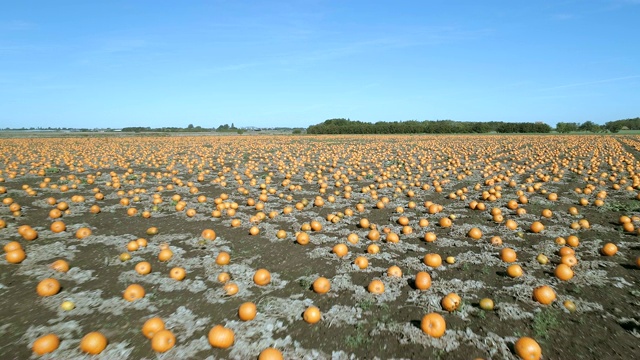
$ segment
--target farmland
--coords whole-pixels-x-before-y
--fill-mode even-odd
[[[275,348],[286,358],[363,358],[518,359],[515,343],[524,336],[536,340],[545,359],[627,359],[640,350],[640,199],[640,135],[562,135],[230,136],[13,138],[0,140],[0,245],[5,248],[0,261],[0,352],[3,358],[30,358],[34,341],[48,334],[55,334],[60,342],[44,359],[83,358],[80,342],[88,332],[102,333],[108,342],[98,359],[255,358],[266,348]],[[155,348],[141,330],[147,319],[159,317],[175,339],[169,346]],[[433,313],[441,315],[447,324],[444,334],[429,335],[423,329],[423,316]],[[209,334],[216,324],[233,331],[232,343],[214,345]],[[56,292],[40,291],[39,282],[52,278],[61,286]],[[241,320],[238,309],[245,303],[255,303],[256,312]],[[542,285],[551,288],[553,297],[535,295]],[[427,273],[430,281],[424,284],[418,273]],[[61,259],[70,267],[51,266]],[[148,273],[136,266],[148,262]],[[144,292],[129,291],[137,284]]]

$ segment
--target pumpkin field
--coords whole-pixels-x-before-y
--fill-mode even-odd
[[[1,138],[0,147],[0,359],[619,359],[629,359],[640,353],[640,135],[548,135],[248,136],[120,136]]]

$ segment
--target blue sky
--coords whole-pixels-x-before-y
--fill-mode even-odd
[[[552,126],[559,121],[600,123],[640,115],[640,0],[512,1],[332,1],[313,0],[271,1],[24,1],[5,1],[0,4],[0,127],[59,127],[188,126],[216,127],[225,123],[241,126],[308,126],[336,116],[371,122],[382,121],[451,119],[469,121],[544,121]]]

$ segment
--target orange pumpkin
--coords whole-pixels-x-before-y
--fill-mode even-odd
[[[442,259],[440,255],[435,253],[429,253],[431,254],[426,254],[423,260],[424,264],[431,267],[436,268],[442,265]]]
[[[471,229],[470,229],[467,234],[469,237],[475,240],[479,240],[482,236],[483,235],[481,230],[479,228],[475,227]]]
[[[606,256],[614,256],[618,251],[618,249],[616,245],[612,243],[608,243],[604,245],[601,250],[601,253]]]
[[[516,261],[517,257],[516,251],[510,248],[503,248],[500,252],[500,256],[503,261],[507,263],[511,263]]]
[[[363,256],[358,256],[354,261],[354,263],[357,267],[361,269],[365,269],[367,268],[369,263],[367,258]]]
[[[262,351],[259,355],[258,360],[284,360],[282,353],[278,350],[274,348],[267,348]]]
[[[222,326],[223,325],[216,325],[209,331],[208,336],[208,340],[211,346],[215,348],[219,348],[224,349],[228,348],[233,345],[235,338],[233,330]]]
[[[257,314],[257,309],[256,305],[252,302],[246,302],[242,304],[241,305],[238,310],[238,315],[241,320],[245,321],[249,321],[254,319]]]
[[[152,339],[155,334],[159,331],[165,329],[165,324],[163,320],[158,317],[154,317],[149,319],[144,323],[142,328],[142,332],[145,337],[149,339]]]
[[[54,351],[59,347],[60,341],[59,337],[54,334],[47,334],[35,340],[32,346],[32,351],[37,355],[42,355],[50,353]]]
[[[175,267],[170,270],[170,277],[175,280],[180,281],[182,281],[186,276],[186,271],[184,268],[180,267]]]
[[[260,269],[255,272],[253,279],[255,283],[260,286],[264,286],[270,283],[271,279],[271,275],[269,271],[265,269]]]
[[[171,331],[166,329],[163,329],[156,332],[151,339],[151,346],[153,350],[160,353],[164,353],[174,347],[176,343],[176,339],[174,335]]]
[[[230,262],[230,254],[226,252],[222,251],[224,252],[220,252],[216,258],[216,264],[222,266],[228,265]]]
[[[431,286],[432,281],[431,277],[428,272],[421,271],[416,274],[414,284],[415,282],[415,287],[419,290],[426,290],[430,288]]]
[[[424,316],[421,321],[421,328],[423,332],[429,336],[436,338],[440,338],[445,334],[446,328],[446,322],[444,318],[440,314],[436,313],[431,313]]]
[[[379,294],[377,295],[384,293],[385,289],[384,283],[380,280],[376,279],[376,280],[371,281],[369,285],[368,286],[368,291],[373,294]]]
[[[151,264],[148,262],[144,261],[139,263],[135,265],[135,271],[141,275],[146,275],[150,273],[151,271]]]
[[[303,245],[307,245],[310,241],[309,235],[305,232],[300,232],[296,237],[296,242],[299,244]]]
[[[548,305],[552,303],[556,298],[556,294],[554,290],[550,287],[546,285],[541,286],[537,287],[533,290],[533,299],[538,302],[544,305]]]
[[[239,290],[238,285],[234,283],[231,282],[227,282],[223,287],[224,292],[225,290],[226,295],[231,296],[235,295]]]
[[[60,272],[66,272],[70,269],[68,262],[62,259],[60,259],[55,261],[51,264],[49,266],[51,269]]]
[[[397,266],[394,265],[394,266],[389,267],[387,270],[387,276],[401,278],[403,274],[401,269]]]
[[[347,255],[348,253],[348,247],[344,244],[337,244],[333,247],[332,252],[334,253],[339,257],[341,258]]]
[[[442,308],[450,312],[452,312],[458,309],[461,304],[462,300],[461,300],[460,296],[455,293],[448,293],[441,301]]]
[[[21,263],[26,257],[26,253],[21,249],[17,249],[6,252],[5,257],[5,258],[8,263],[17,264]]]
[[[370,244],[367,248],[367,253],[372,254],[376,254],[380,252],[380,249],[378,245],[376,244]]]
[[[77,230],[75,235],[77,239],[83,239],[91,235],[92,233],[91,229],[87,227],[82,227]]]
[[[541,222],[537,221],[536,221],[531,224],[530,229],[533,233],[539,233],[543,231],[544,230],[544,226]]]
[[[8,252],[16,250],[23,250],[23,249],[20,243],[16,241],[11,241],[4,246],[3,249],[6,252]]]
[[[558,265],[554,271],[554,275],[559,279],[565,281],[567,281],[574,277],[574,273],[570,266],[562,263]]]
[[[516,264],[511,264],[507,269],[507,275],[513,278],[520,277],[523,275],[523,270],[521,266]]]
[[[314,291],[319,294],[323,294],[327,293],[330,289],[331,285],[329,280],[324,277],[319,277],[313,282],[313,286],[312,286]]]
[[[80,346],[81,351],[92,355],[96,355],[101,353],[106,347],[108,343],[107,339],[102,333],[98,332],[90,332],[81,339]]]
[[[216,239],[217,237],[217,235],[213,229],[204,229],[201,234],[201,236],[203,239],[212,241]]]
[[[141,299],[145,296],[145,291],[143,287],[141,285],[137,284],[132,284],[127,287],[123,293],[123,298],[128,301],[133,301]]]
[[[51,231],[55,233],[59,233],[64,231],[66,230],[66,226],[64,222],[60,221],[54,221],[51,225],[50,227]]]
[[[524,360],[540,360],[542,352],[540,345],[533,339],[529,337],[520,337],[514,345],[514,349],[517,355]]]
[[[320,321],[321,317],[321,314],[320,309],[314,306],[310,306],[304,311],[303,316],[304,321],[310,324],[314,324]]]
[[[59,281],[50,277],[39,282],[36,289],[38,295],[45,297],[55,295],[59,292],[61,287]]]

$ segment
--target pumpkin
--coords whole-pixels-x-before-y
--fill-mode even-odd
[[[234,341],[234,333],[232,329],[226,328],[221,325],[216,325],[209,331],[208,335],[208,339],[211,346],[215,348],[220,348],[224,349],[228,348],[233,345]]]
[[[389,267],[387,270],[387,276],[401,278],[403,274],[401,269],[397,266],[394,265],[394,266]]]
[[[91,229],[90,229],[86,227],[81,227],[76,231],[75,236],[78,239],[83,239],[91,235],[92,232]]]
[[[533,299],[538,302],[544,305],[548,305],[552,303],[556,298],[556,294],[554,290],[550,287],[546,285],[541,286],[537,287],[533,290]]]
[[[284,360],[282,353],[278,350],[274,348],[267,348],[262,351],[259,355],[258,360]]]
[[[424,264],[431,267],[436,268],[442,265],[442,259],[440,255],[435,253],[431,253],[425,255],[423,260]]]
[[[156,332],[151,339],[151,346],[154,351],[161,353],[163,353],[173,348],[176,342],[176,339],[174,335],[171,331],[166,329],[163,329]]]
[[[572,247],[577,247],[579,244],[579,239],[578,237],[574,235],[571,235],[566,238],[566,244]]]
[[[367,238],[372,241],[376,241],[380,239],[380,232],[376,229],[371,229],[367,235]]]
[[[132,284],[127,287],[123,293],[123,298],[128,301],[135,301],[141,299],[145,296],[145,291],[143,287],[141,285],[137,284]]]
[[[380,280],[376,279],[376,280],[371,281],[369,285],[368,286],[368,291],[373,294],[377,294],[378,295],[384,293],[385,289],[384,283]]]
[[[20,243],[16,241],[11,241],[4,246],[3,249],[6,252],[8,252],[16,250],[23,250],[23,249]]]
[[[59,337],[54,334],[47,334],[35,340],[32,346],[32,351],[37,355],[42,355],[50,353],[54,351],[59,347],[60,341]]]
[[[137,264],[136,263],[135,270],[136,272],[141,275],[146,275],[150,273],[151,271],[151,264],[148,262],[144,261]]]
[[[230,254],[226,252],[222,251],[224,252],[220,252],[216,258],[216,264],[221,266],[228,265],[230,262]]]
[[[615,255],[618,251],[618,249],[616,245],[612,243],[606,243],[601,249],[601,253],[606,256],[611,256]]]
[[[540,345],[533,339],[529,337],[521,337],[515,342],[514,347],[515,352],[517,356],[524,360],[540,360],[542,351]]]
[[[318,277],[313,283],[312,287],[314,291],[315,292],[319,294],[323,294],[327,293],[330,289],[331,285],[329,280],[324,277]]]
[[[344,244],[337,244],[333,247],[332,252],[334,253],[339,257],[341,258],[347,255],[349,250],[348,251],[348,247]]]
[[[452,312],[458,309],[461,304],[462,300],[461,300],[460,296],[455,293],[449,293],[441,300],[441,304],[443,308],[447,311]]]
[[[53,278],[48,278],[39,282],[36,288],[36,291],[38,295],[45,297],[56,295],[60,290],[61,287],[59,281]]]
[[[481,230],[479,228],[475,227],[469,230],[467,234],[469,237],[475,240],[479,240],[482,236],[483,235]]]
[[[424,240],[427,242],[432,242],[436,241],[437,237],[435,233],[431,232],[426,232],[424,236]]]
[[[60,221],[54,221],[51,225],[50,227],[51,231],[55,233],[59,233],[64,231],[66,230],[66,226],[64,222]]]
[[[310,306],[304,311],[303,316],[304,321],[310,324],[314,324],[320,321],[321,317],[321,314],[320,309],[314,306]]]
[[[171,278],[178,281],[182,281],[186,276],[186,271],[184,268],[180,267],[175,267],[171,269],[169,274]]]
[[[226,295],[231,296],[235,295],[239,290],[238,285],[234,283],[231,282],[227,282],[223,287],[224,292],[225,290]]]
[[[108,343],[107,339],[102,333],[98,332],[90,332],[81,339],[80,346],[81,351],[92,355],[96,355],[101,353],[106,347]]]
[[[565,281],[567,281],[574,277],[574,273],[570,266],[562,263],[556,267],[554,271],[554,275],[559,279]]]
[[[488,298],[482,298],[479,303],[479,307],[483,310],[488,311],[492,311],[494,308],[494,302],[492,299]]]
[[[577,265],[578,260],[577,259],[574,255],[563,255],[565,256],[561,256],[561,258],[560,262],[571,267],[573,267],[576,265]]]
[[[500,256],[503,261],[507,263],[512,263],[516,261],[517,257],[516,251],[510,248],[503,248],[500,252]]]
[[[162,262],[164,262],[168,261],[172,258],[173,254],[173,253],[170,249],[166,248],[161,250],[158,256],[158,260]]]
[[[62,259],[59,259],[50,264],[49,267],[53,270],[60,272],[66,272],[70,269],[68,262]]]
[[[161,318],[157,317],[153,317],[144,322],[142,328],[142,332],[145,337],[151,340],[155,334],[159,331],[165,329],[165,323]]]
[[[226,272],[221,272],[223,273],[218,274],[217,279],[217,281],[223,284],[229,281],[230,279],[230,274]]]
[[[310,241],[309,235],[305,232],[301,232],[297,234],[296,238],[296,242],[299,244],[303,245],[307,245]]]
[[[444,218],[440,218],[439,223],[440,227],[445,228],[451,227],[452,226],[452,222],[450,218],[446,217],[442,217]]]
[[[398,243],[400,239],[399,240],[399,236],[395,233],[391,232],[387,234],[385,240],[389,243]]]
[[[440,314],[436,313],[429,313],[424,316],[421,320],[421,330],[426,334],[431,337],[438,338],[442,337],[445,333],[446,329],[446,322],[444,318]]]
[[[204,229],[201,234],[201,236],[203,239],[212,241],[216,239],[217,237],[217,235],[213,229]]]
[[[513,278],[520,277],[523,275],[523,270],[521,266],[516,264],[511,264],[507,269],[507,275]]]
[[[536,221],[532,223],[530,227],[531,232],[535,233],[539,233],[543,231],[544,230],[544,226],[541,222],[537,221]]]
[[[365,269],[367,268],[369,263],[367,258],[363,256],[359,256],[354,260],[354,264],[360,269]]]
[[[428,272],[421,271],[416,274],[414,282],[415,286],[418,290],[424,290],[422,291],[429,289],[431,286],[432,281],[431,277]]]
[[[378,245],[376,244],[370,244],[367,248],[367,253],[372,254],[376,254],[380,252],[380,249]]]
[[[241,304],[238,310],[238,314],[239,318],[243,321],[249,321],[254,319],[257,313],[257,309],[256,305],[252,302],[246,302],[242,304]]]
[[[26,253],[21,249],[17,249],[6,252],[5,256],[6,262],[14,264],[18,264],[25,260],[26,256]]]
[[[260,286],[264,286],[270,283],[271,279],[271,275],[269,271],[265,269],[260,269],[255,272],[253,277],[254,283]]]

